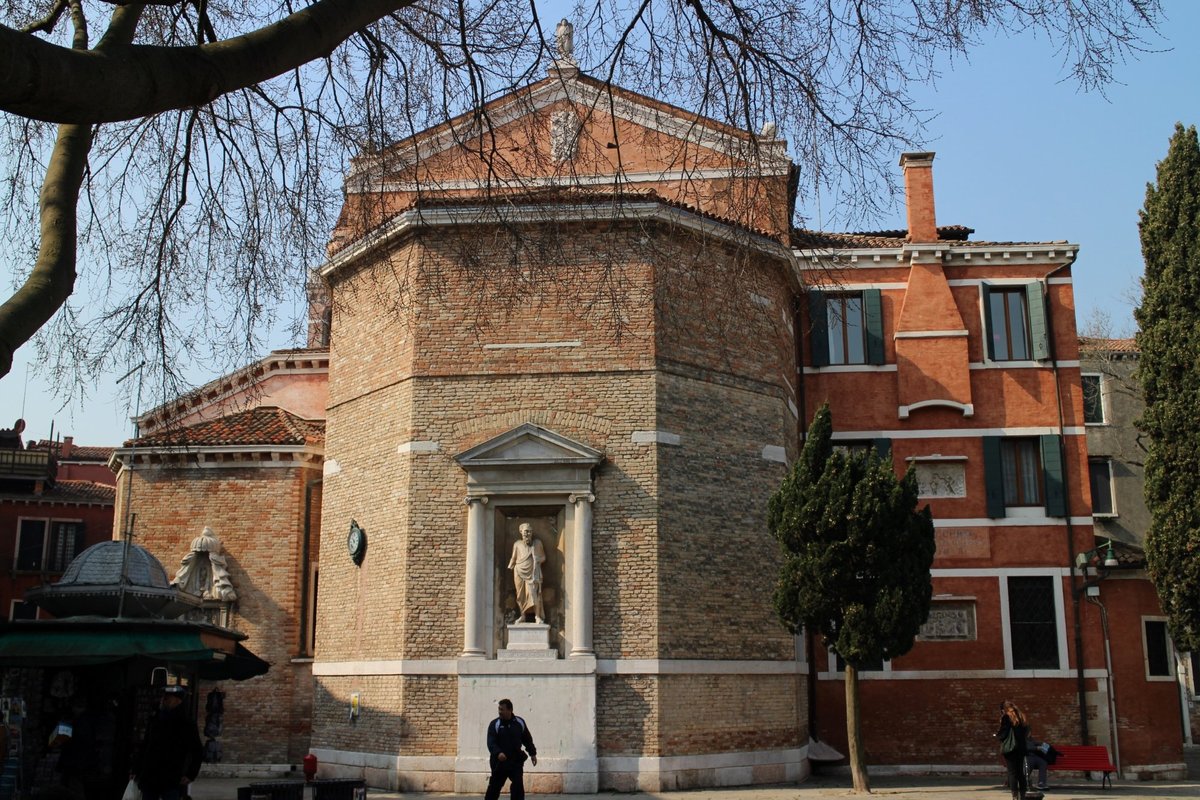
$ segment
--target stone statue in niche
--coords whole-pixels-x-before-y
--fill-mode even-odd
[[[543,624],[545,620],[545,613],[542,595],[542,563],[547,559],[541,541],[533,536],[532,525],[523,522],[519,527],[521,539],[514,543],[512,554],[508,567],[512,569],[517,603],[520,610],[519,622],[527,622],[531,613],[536,623]]]
[[[214,600],[224,602],[234,602],[238,598],[230,576],[226,557],[223,555],[221,543],[210,527],[206,526],[200,535],[192,541],[190,551],[183,558],[179,569],[172,584],[184,592],[198,596],[205,600]]]

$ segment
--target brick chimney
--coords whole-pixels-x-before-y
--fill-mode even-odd
[[[935,154],[931,152],[912,152],[901,154],[899,162],[904,171],[908,234],[907,238],[909,242],[936,242],[938,238],[935,216],[932,165]]]
[[[60,457],[64,459],[68,458],[71,454],[73,449],[73,436],[65,436],[62,443]]]

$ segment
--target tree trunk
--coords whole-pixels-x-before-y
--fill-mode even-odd
[[[92,127],[87,124],[64,124],[59,126],[39,198],[40,246],[35,265],[25,282],[0,308],[0,378],[11,372],[15,350],[29,340],[65,303],[73,291],[76,278],[77,218],[78,197],[92,143]],[[142,6],[130,4],[116,9],[106,32],[96,47],[102,53],[109,47],[127,44],[131,41],[142,11]],[[76,44],[86,48],[86,34],[78,28]]]
[[[858,793],[870,793],[871,789],[864,756],[865,755],[861,737],[861,717],[859,697],[859,683],[858,670],[847,662],[845,671],[846,724],[850,766],[854,791]]]

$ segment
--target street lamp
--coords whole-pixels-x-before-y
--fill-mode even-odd
[[[1100,558],[1103,552],[1103,558],[1102,565],[1105,570],[1119,566],[1119,562],[1114,553],[1112,540],[1108,539],[1105,543],[1087,551],[1077,554],[1075,561],[1075,566],[1082,570],[1086,570],[1093,560]]]

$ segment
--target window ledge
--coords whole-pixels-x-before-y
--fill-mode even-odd
[[[1037,518],[1039,519],[1047,516],[1044,505],[1032,505],[1028,506],[1006,506],[1006,511],[1005,518],[1021,518],[1030,519]]]
[[[968,460],[967,455],[945,455],[934,453],[936,454],[909,456],[905,458],[905,462],[964,462]]]
[[[1115,512],[1111,513],[1093,513],[1092,515],[1094,519],[1101,519],[1105,520],[1110,519],[1117,519],[1120,515]]]
[[[1097,428],[1102,427],[1107,427],[1111,426],[1111,423],[1107,421],[1095,422],[1089,422],[1085,421],[1085,427],[1093,427]]]

